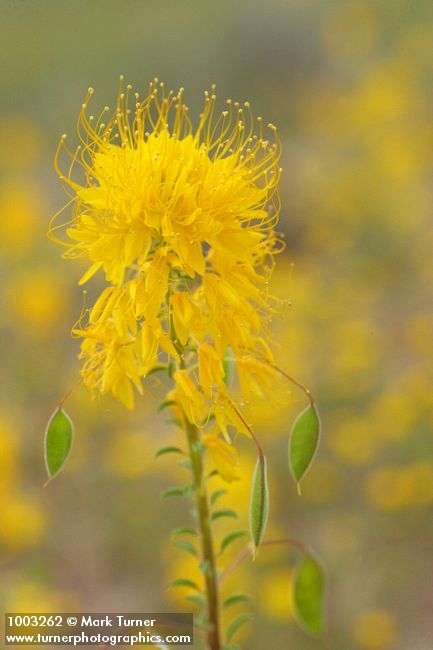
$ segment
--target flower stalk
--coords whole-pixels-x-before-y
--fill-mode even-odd
[[[201,543],[201,565],[204,575],[206,595],[208,623],[207,636],[207,643],[209,650],[221,650],[218,579],[208,499],[204,469],[202,447],[198,428],[185,417],[185,426],[191,463],[196,502],[199,531]]]

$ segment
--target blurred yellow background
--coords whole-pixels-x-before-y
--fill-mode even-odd
[[[156,449],[179,435],[155,414],[160,388],[155,380],[133,415],[109,399],[93,403],[83,388],[76,392],[66,406],[76,425],[76,441],[66,470],[45,491],[42,446],[44,427],[57,402],[79,378],[78,343],[68,335],[82,307],[83,294],[76,284],[82,269],[59,258],[59,249],[46,239],[48,220],[66,202],[51,164],[59,136],[66,131],[73,142],[77,114],[89,85],[95,86],[95,109],[114,102],[120,72],[139,89],[156,76],[175,89],[184,85],[192,114],[197,115],[204,91],[215,81],[219,98],[250,99],[255,113],[278,125],[283,141],[282,211],[280,229],[286,233],[287,251],[279,260],[273,289],[291,303],[274,326],[282,366],[310,387],[322,413],[323,439],[300,499],[289,475],[286,459],[287,437],[293,417],[303,406],[302,395],[293,391],[293,402],[270,415],[266,404],[255,405],[250,416],[269,456],[272,495],[269,536],[292,536],[312,546],[323,560],[328,574],[328,637],[325,642],[309,639],[293,624],[288,587],[294,556],[283,548],[263,549],[254,565],[246,563],[228,581],[257,595],[255,623],[239,635],[248,650],[388,650],[432,650],[433,496],[432,418],[433,244],[433,4],[428,0],[240,0],[234,1],[114,0],[0,0],[0,240],[2,388],[0,394],[0,599],[3,611],[191,611],[192,604],[164,587],[167,580],[196,570],[192,559],[168,541],[173,527],[188,524],[188,506],[175,500],[159,501],[159,493],[175,481],[172,458],[152,459]],[[245,444],[241,450],[243,481],[233,484],[221,503],[247,511],[254,454]]]

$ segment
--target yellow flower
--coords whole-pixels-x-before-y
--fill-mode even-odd
[[[16,433],[11,428],[1,415],[0,420],[0,443],[2,451],[0,458],[0,496],[3,500],[4,495],[10,490],[10,487],[14,485],[18,472],[18,449]]]
[[[139,393],[142,394],[141,376],[145,374],[139,354],[141,340],[128,335],[120,336],[113,321],[102,324],[98,323],[84,330],[74,329],[75,334],[84,338],[81,350],[80,358],[84,360],[82,375],[85,383],[92,391],[99,390],[102,395],[111,391],[115,397],[121,401],[127,408],[132,409],[134,405],[134,397],[131,382],[135,385]]]
[[[273,361],[264,338],[267,316],[275,310],[267,289],[275,255],[282,247],[274,231],[279,211],[278,191],[280,144],[274,125],[268,125],[269,136],[265,135],[262,118],[254,119],[249,105],[228,100],[226,109],[216,117],[216,95],[205,92],[204,108],[194,131],[180,92],[167,92],[156,79],[144,99],[121,84],[116,108],[110,117],[106,106],[97,120],[86,112],[94,89],[90,89],[77,122],[81,144],[74,153],[68,150],[63,136],[54,162],[59,175],[74,204],[73,217],[66,227],[67,242],[58,239],[63,226],[51,225],[50,236],[66,247],[65,258],[87,258],[91,264],[79,283],[86,283],[95,273],[102,271],[108,286],[72,332],[82,338],[83,380],[93,394],[110,392],[131,409],[134,403],[133,385],[141,394],[143,378],[158,364],[175,363],[175,399],[192,421],[203,425],[213,413],[225,436],[230,418],[223,416],[224,376],[223,362],[229,346],[238,362],[242,387],[263,397],[271,388],[272,367],[258,360],[256,370],[247,370],[248,359],[259,355]],[[64,153],[72,158],[66,174],[61,169],[61,159]],[[199,366],[198,378],[184,369]]]
[[[392,613],[384,610],[371,610],[364,613],[358,617],[353,626],[352,635],[355,642],[362,648],[366,650],[385,650],[389,648],[395,647],[398,637],[398,626],[396,618]]]
[[[36,188],[27,183],[23,191],[23,184],[15,181],[3,181],[0,186],[0,235],[2,243],[2,254],[10,256],[26,251],[32,245],[39,220],[44,211],[44,205],[43,200]],[[2,150],[0,157],[4,154],[3,148],[4,142],[2,141]]]
[[[205,395],[210,399],[212,396],[212,391],[213,387],[218,387],[222,393],[224,390],[224,378],[225,374],[223,364],[214,347],[204,342],[199,348],[198,356],[199,370],[199,377],[201,386]]]
[[[197,338],[201,338],[204,332],[205,325],[203,312],[194,302],[191,296],[186,292],[177,292],[171,296],[170,301],[173,323],[176,335],[182,345],[186,345],[191,333]]]
[[[8,303],[10,310],[9,314],[18,327],[22,329],[25,336],[29,338],[36,337],[48,337],[53,335],[53,330],[58,327],[68,310],[67,295],[65,284],[60,277],[47,269],[39,268],[33,267],[24,270],[11,279],[8,289]]]
[[[3,524],[0,533],[0,542],[11,548],[21,550],[32,546],[38,543],[44,531],[46,523],[45,516],[41,506],[39,503],[26,496],[20,495],[11,495],[2,500],[2,518]]]
[[[235,480],[239,480],[239,461],[237,452],[235,447],[215,434],[205,434],[203,437],[203,442],[207,450],[209,451],[212,461],[221,477],[227,482],[231,482]]]
[[[203,247],[204,242],[234,262],[252,263],[266,251],[269,232],[276,220],[276,214],[271,215],[264,209],[274,195],[279,176],[279,143],[270,144],[264,137],[260,117],[258,135],[254,135],[254,125],[248,102],[242,107],[229,101],[227,108],[216,121],[212,121],[216,96],[205,93],[205,105],[196,133],[191,135],[191,125],[183,99],[183,91],[166,93],[163,86],[156,81],[150,85],[149,95],[141,102],[136,93],[134,117],[130,116],[131,86],[119,93],[117,108],[107,123],[102,122],[108,106],[96,122],[86,114],[87,105],[94,89],[90,89],[79,118],[79,130],[82,143],[66,176],[58,166],[59,154],[65,147],[65,137],[60,142],[56,163],[60,178],[75,194],[74,222],[67,232],[72,242],[68,247],[67,257],[87,256],[93,263],[92,271],[103,267],[107,280],[120,285],[127,269],[134,263],[141,265],[145,262],[154,244],[164,242],[174,252],[189,275],[203,275],[207,264]],[[86,182],[82,185],[72,179],[72,171],[77,165],[85,172]],[[268,126],[275,134],[275,126]]]
[[[179,370],[174,373],[174,378],[176,385],[176,390],[174,396],[175,401],[180,404],[189,421],[197,425],[209,415],[205,402],[202,395],[194,382],[189,375],[187,370]]]
[[[419,461],[409,465],[399,466],[385,466],[374,469],[367,478],[366,485],[366,494],[369,501],[372,505],[381,510],[393,510],[418,507],[428,507],[433,501],[433,464],[429,461]]]
[[[271,388],[271,382],[274,375],[274,371],[267,363],[250,356],[244,356],[239,359],[237,364],[243,395],[249,398],[260,397],[264,397],[264,390],[269,392]]]

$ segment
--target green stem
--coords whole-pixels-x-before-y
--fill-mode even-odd
[[[200,529],[202,563],[205,579],[208,619],[207,644],[209,650],[221,650],[220,626],[219,617],[219,605],[218,580],[208,501],[199,432],[196,426],[188,421],[185,416],[186,427],[195,491],[199,525]]]

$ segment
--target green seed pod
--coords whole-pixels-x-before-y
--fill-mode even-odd
[[[294,423],[291,431],[289,445],[289,465],[293,476],[299,488],[300,482],[309,468],[311,464],[318,445],[320,433],[320,420],[315,406],[311,405],[299,414]]]
[[[256,464],[253,476],[251,494],[249,516],[249,524],[251,537],[256,551],[257,550],[263,538],[266,528],[269,510],[269,491],[267,479],[266,457],[260,456]]]
[[[45,434],[44,445],[44,451],[45,463],[49,479],[50,480],[60,472],[64,465],[71,449],[73,439],[74,431],[72,422],[70,418],[62,408],[58,408],[53,414],[49,421]]]
[[[325,582],[323,572],[320,565],[314,557],[310,554],[306,554],[302,559],[296,571],[292,587],[293,591],[294,612],[296,620],[305,630],[314,635],[320,635],[324,627],[324,609],[323,602],[324,598]]]

